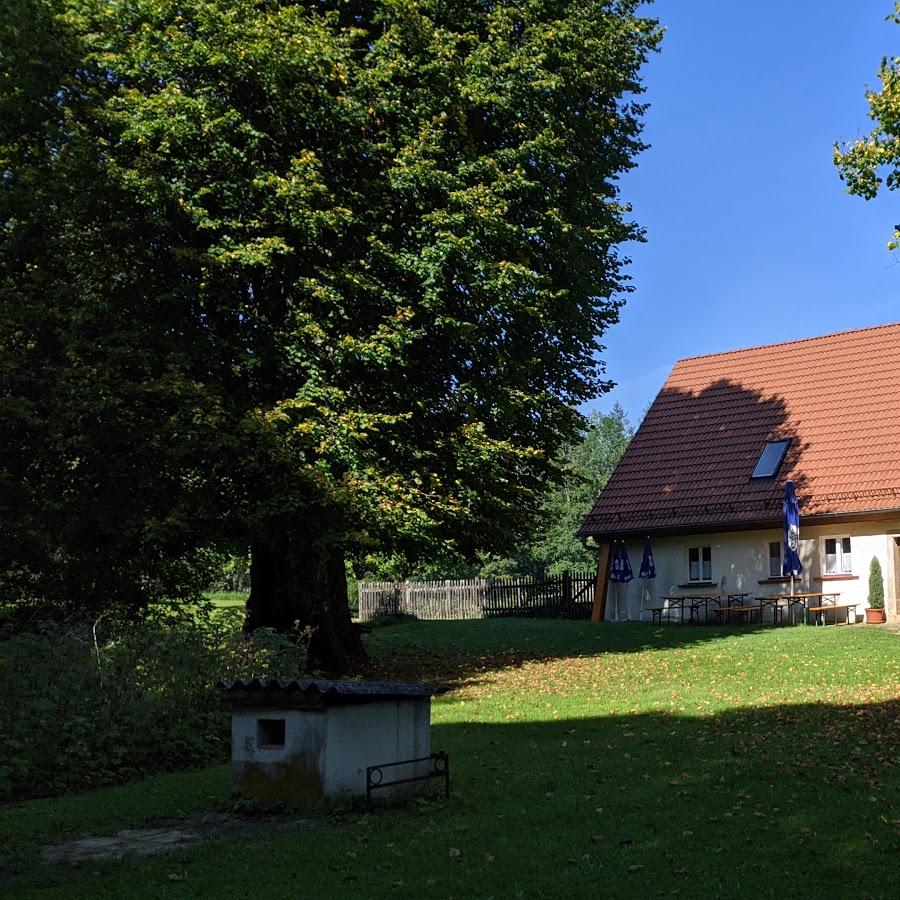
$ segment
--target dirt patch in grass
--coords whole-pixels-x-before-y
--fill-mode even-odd
[[[271,817],[249,819],[230,813],[197,814],[184,820],[166,822],[157,827],[122,829],[112,835],[82,837],[50,845],[44,848],[42,858],[45,863],[77,865],[83,862],[119,859],[127,855],[151,856],[172,851],[201,841],[225,838],[230,839],[250,838],[288,831],[315,828],[319,823],[310,819]]]

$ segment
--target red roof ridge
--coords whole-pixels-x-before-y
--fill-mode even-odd
[[[766,349],[772,349],[780,347],[793,346],[853,334],[862,334],[868,332],[896,328],[900,327],[900,322],[894,322],[860,328],[843,330],[810,337],[764,344],[724,351],[719,351],[707,354],[701,354],[677,359],[675,363],[688,362],[701,359],[711,359],[715,357],[729,356]]]

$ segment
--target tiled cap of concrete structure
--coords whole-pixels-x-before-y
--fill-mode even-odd
[[[401,683],[345,680],[322,680],[263,678],[224,680],[218,683],[227,701],[235,706],[258,705],[276,705],[283,708],[299,707],[303,708],[361,704],[396,699],[409,699],[443,694],[450,689],[446,686],[434,684]]]

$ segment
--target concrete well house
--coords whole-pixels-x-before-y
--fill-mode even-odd
[[[681,360],[677,363],[579,532],[589,546],[609,547],[612,541],[624,540],[636,578],[628,584],[611,586],[606,595],[605,618],[636,618],[661,595],[689,591],[742,591],[756,596],[786,592],[788,580],[781,576],[782,535],[781,510],[786,480],[793,479],[800,506],[800,556],[805,571],[795,583],[796,591],[840,591],[840,602],[857,602],[860,616],[866,605],[871,558],[881,561],[888,621],[900,619],[900,323]],[[651,537],[657,577],[642,583],[638,571],[645,539]],[[605,575],[598,579],[598,595],[606,590]]]

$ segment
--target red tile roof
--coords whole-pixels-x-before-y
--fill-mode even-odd
[[[677,363],[579,533],[607,537],[620,534],[728,526],[778,524],[785,480],[793,478],[803,517],[900,509],[900,323],[754,348],[685,359]],[[767,439],[792,438],[792,443],[775,478],[750,481],[750,476]]]

